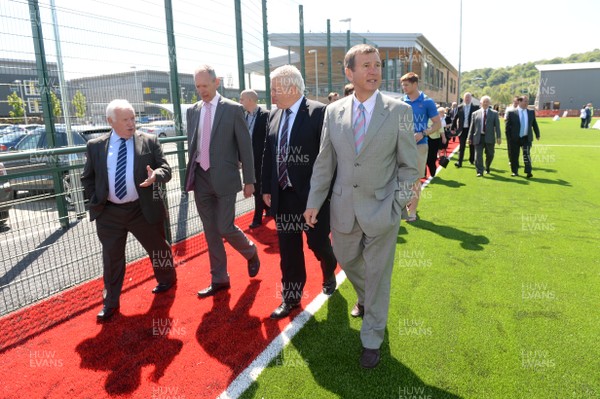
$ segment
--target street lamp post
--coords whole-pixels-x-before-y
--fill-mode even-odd
[[[137,97],[138,87],[137,74],[137,70],[136,66],[131,66],[130,68],[134,70],[134,80],[135,84],[134,97],[134,105],[136,101],[137,103],[138,98]],[[139,111],[138,112],[138,120],[139,118]],[[139,106],[138,105],[138,110],[139,110]],[[135,105],[134,106],[135,108]]]
[[[316,94],[316,101],[319,101],[319,92],[318,73],[318,62],[317,58],[318,54],[318,50],[316,49],[312,49],[307,52],[310,54],[314,54],[315,66],[315,74]]]
[[[27,111],[26,112],[27,107],[27,103],[24,95],[23,86],[26,83],[19,81],[21,80],[16,80],[13,82],[19,86],[19,88],[20,92],[22,101],[23,101],[23,106],[24,120],[25,124],[28,124]],[[23,85],[20,84],[23,83]]]

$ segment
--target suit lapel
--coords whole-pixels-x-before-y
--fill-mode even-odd
[[[215,133],[217,129],[216,128],[218,125],[223,114],[225,104],[223,100],[223,97],[221,96],[217,105],[211,131],[211,144],[214,137]]]
[[[100,155],[99,153],[99,160],[101,163],[98,170],[103,171],[104,177],[102,177],[106,180],[107,188],[108,186],[108,176],[107,159],[109,146],[110,142],[110,138],[112,133],[110,133],[104,137],[104,144],[99,146]]]
[[[194,106],[193,112],[191,112],[191,117],[188,122],[187,120],[188,126],[193,126],[193,131],[190,143],[188,149],[190,159],[194,159],[196,154],[195,154],[198,147],[199,122],[200,110],[201,108],[200,103],[196,103]]]
[[[274,150],[276,151],[278,147],[279,130],[280,128],[281,116],[283,112],[283,110],[279,109],[277,110],[276,110],[270,125],[269,127],[270,129],[269,133],[272,137],[272,141]]]
[[[344,134],[348,142],[351,146],[355,153],[355,145],[353,125],[352,114],[353,100],[353,96],[348,96],[347,99],[337,101],[345,101],[344,105],[339,109],[337,117],[338,121],[340,121]]]
[[[290,136],[289,140],[290,146],[293,142],[295,145],[299,139],[300,141],[300,128],[304,120],[308,115],[308,109],[306,101],[306,97],[302,100],[290,132]]]
[[[142,135],[137,132],[135,133],[134,134],[134,142],[133,140],[134,148],[134,170],[133,168],[134,174],[134,181],[135,183],[135,178],[137,174],[138,168],[145,168],[145,165],[139,165],[139,160],[142,153],[143,147],[144,144]],[[136,190],[137,188],[137,183],[136,185]]]

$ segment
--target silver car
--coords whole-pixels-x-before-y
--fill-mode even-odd
[[[173,121],[157,121],[139,126],[138,130],[145,133],[157,135],[159,137],[170,137],[175,136],[176,132],[175,129],[175,125]]]

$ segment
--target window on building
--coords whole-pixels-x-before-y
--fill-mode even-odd
[[[24,84],[25,92],[26,95],[40,95],[39,89],[37,85],[37,81],[33,80],[25,80],[23,84]]]

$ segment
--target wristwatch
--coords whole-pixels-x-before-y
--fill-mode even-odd
[[[425,130],[420,133],[424,136],[422,137],[428,137],[428,135]]]

